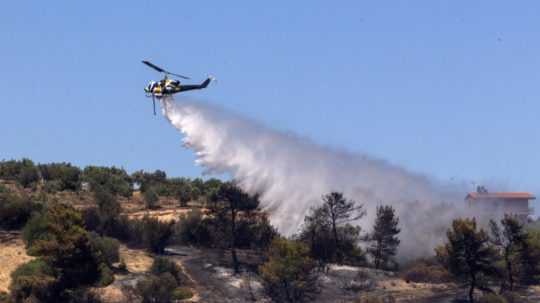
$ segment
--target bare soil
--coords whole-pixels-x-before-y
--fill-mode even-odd
[[[25,246],[20,236],[20,232],[12,232],[0,231],[0,292],[8,292],[8,289],[11,282],[11,273],[19,266],[35,258],[26,254]]]

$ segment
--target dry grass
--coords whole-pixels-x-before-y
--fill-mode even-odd
[[[129,213],[128,216],[131,219],[142,219],[146,215],[147,215],[153,218],[157,218],[159,221],[164,222],[178,221],[192,211],[193,211],[193,208],[185,207],[187,208],[182,208],[176,207],[178,208],[170,208],[164,209],[166,208],[155,210],[146,210]],[[201,208],[199,209],[203,214],[203,215],[207,213],[209,209]]]
[[[11,273],[20,265],[21,265],[35,258],[27,255],[24,244],[19,234],[1,232],[0,235],[0,292],[5,291],[6,293],[11,282]]]
[[[113,303],[128,302],[128,299],[121,289],[115,286],[111,285],[109,285],[109,286],[101,288],[94,288],[92,291],[99,296],[100,299],[104,302]]]
[[[153,261],[153,258],[149,254],[142,250],[136,250],[128,248],[124,245],[120,245],[120,257],[125,263],[128,271],[135,273],[143,273],[149,271]]]

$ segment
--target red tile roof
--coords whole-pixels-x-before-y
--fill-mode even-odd
[[[495,192],[491,193],[491,192],[486,193],[470,192],[472,193],[468,193],[465,199],[467,200],[470,199],[476,200],[477,199],[519,199],[532,200],[536,199],[536,197],[529,193],[525,192]]]

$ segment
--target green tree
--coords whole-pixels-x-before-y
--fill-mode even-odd
[[[155,209],[159,208],[158,200],[159,202],[159,197],[153,188],[148,188],[144,193],[144,198],[147,209]]]
[[[82,179],[90,184],[90,186],[94,191],[98,186],[115,195],[120,195],[129,198],[132,194],[132,180],[125,170],[114,167],[104,167],[88,166],[83,170]]]
[[[10,289],[11,296],[14,302],[52,302],[55,300],[56,294],[55,286],[57,282],[54,272],[42,259],[35,259],[18,267],[11,275],[12,280],[9,287]]]
[[[152,275],[145,279],[137,283],[137,290],[141,297],[143,303],[170,303],[175,289],[177,285],[175,278],[169,273],[164,273],[159,275]]]
[[[363,205],[359,205],[354,201],[346,199],[341,192],[331,192],[323,197],[323,204],[321,210],[324,216],[328,218],[331,226],[332,233],[336,247],[339,251],[340,245],[340,239],[338,231],[339,226],[352,221],[362,218],[365,214],[363,207]]]
[[[194,189],[189,183],[185,183],[180,189],[179,188],[176,195],[177,195],[181,207],[187,207],[189,201],[193,200],[194,194]]]
[[[232,182],[228,182],[222,185],[213,197],[214,204],[211,210],[220,226],[224,228],[224,234],[226,238],[227,245],[231,252],[233,266],[235,273],[239,273],[239,264],[236,251],[237,245],[238,230],[237,227],[240,212],[247,212],[255,210],[259,204],[258,196],[251,196],[243,191]]]
[[[0,228],[9,229],[18,229],[24,226],[31,216],[33,212],[40,211],[41,209],[41,204],[32,202],[28,196],[15,194],[10,192],[0,193]]]
[[[494,264],[497,260],[497,254],[496,250],[490,242],[488,235],[483,229],[477,230],[477,225],[475,219],[457,219],[452,222],[452,228],[447,231],[448,242],[445,244],[436,248],[436,253],[439,260],[452,275],[458,280],[469,286],[469,302],[474,303],[474,292],[476,288],[486,291],[491,292],[487,285],[487,278],[497,276],[497,269]]]
[[[117,222],[122,210],[121,206],[117,199],[115,195],[114,195],[105,188],[99,186],[94,189],[94,196],[96,201],[98,221],[97,230],[101,235],[113,235]]]
[[[142,220],[142,239],[143,243],[150,251],[158,254],[162,254],[171,237],[173,234],[173,228],[174,222],[167,223],[165,222],[161,222],[156,218],[152,218],[146,215]]]
[[[73,166],[69,163],[51,163],[49,164],[42,164],[38,165],[39,170],[42,177],[46,183],[53,183],[58,184],[58,190],[66,190],[77,191],[80,189],[81,181],[81,170],[77,167]]]
[[[98,261],[95,256],[87,231],[83,227],[83,223],[81,214],[71,207],[60,203],[54,203],[48,207],[43,225],[46,231],[38,232],[44,236],[35,237],[29,249],[30,254],[41,257],[50,267],[55,269],[58,279],[59,289],[74,288],[80,285],[89,284],[95,281],[99,278]]]
[[[275,238],[269,248],[268,257],[268,261],[262,265],[259,269],[266,292],[271,297],[274,302],[305,302],[313,299],[318,291],[316,267],[315,262],[310,258],[307,246],[301,242],[297,242],[280,238]]]
[[[527,238],[523,245],[522,249],[520,253],[520,268],[521,266],[520,282],[525,285],[531,285],[540,283],[540,231],[529,231],[527,237]]]
[[[373,259],[374,265],[376,269],[383,268],[388,268],[388,263],[393,260],[400,242],[397,236],[401,230],[398,227],[399,219],[395,214],[394,208],[390,206],[377,206],[377,215],[372,232],[368,236],[368,240],[372,243],[367,250]]]
[[[493,243],[499,251],[500,255],[503,257],[504,265],[503,273],[504,277],[500,292],[503,293],[507,288],[510,292],[514,290],[514,286],[520,275],[520,253],[524,246],[527,239],[527,234],[522,225],[517,218],[507,215],[501,220],[502,230],[494,220],[490,221],[491,230]]]
[[[11,180],[16,181],[24,187],[29,187],[35,185],[38,180],[39,182],[39,172],[33,161],[25,158],[19,161],[13,160],[0,162],[0,179]]]
[[[167,178],[166,173],[160,170],[156,170],[154,173],[145,172],[141,170],[136,172],[132,174],[132,180],[140,185],[140,191],[144,193],[148,189],[153,187],[157,187],[163,185],[167,183]]]
[[[45,240],[48,236],[48,225],[49,223],[46,215],[39,213],[35,213],[26,224],[23,229],[22,234],[23,239],[25,243],[27,249],[30,249],[33,245],[35,241],[40,240]]]
[[[345,198],[342,193],[332,192],[323,197],[323,204],[316,208],[312,208],[305,218],[302,228],[298,238],[309,245],[312,257],[318,261],[321,268],[326,268],[326,264],[330,262],[347,263],[357,265],[364,262],[364,254],[358,245],[361,230],[359,226],[352,225],[350,222],[358,220],[364,216],[365,212],[362,205],[357,204],[356,202]]]
[[[113,263],[119,262],[120,258],[119,251],[119,241],[113,238],[107,237],[102,237],[92,232],[89,237],[91,246],[94,250],[94,253],[97,258],[99,263],[103,263],[109,267],[111,267]]]
[[[299,235],[299,240],[309,245],[311,257],[318,261],[318,264],[321,269],[326,269],[328,263],[336,261],[337,248],[335,244],[335,239],[332,233],[331,226],[325,215],[322,211],[322,208],[312,208],[309,214],[305,217],[303,226]]]
[[[172,275],[175,279],[179,286],[183,281],[183,274],[181,269],[175,262],[168,259],[164,257],[158,257],[160,256],[154,258],[150,271],[153,275],[160,275],[164,273],[168,273]]]

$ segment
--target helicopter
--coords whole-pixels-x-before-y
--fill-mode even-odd
[[[164,78],[159,81],[151,81],[144,89],[148,97],[152,97],[153,103],[154,115],[156,115],[155,103],[155,99],[160,99],[177,93],[186,91],[191,90],[203,89],[207,87],[211,81],[212,81],[216,78],[210,76],[204,81],[200,84],[191,84],[187,85],[181,84],[179,80],[169,78],[169,75],[177,77],[183,79],[191,79],[185,76],[173,73],[170,72],[146,60],[143,60],[142,63],[159,72],[164,74]]]

